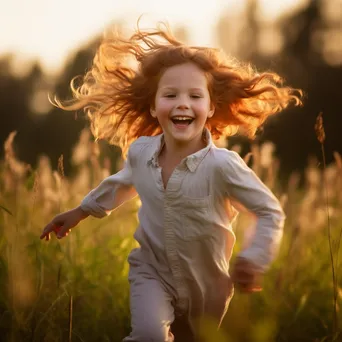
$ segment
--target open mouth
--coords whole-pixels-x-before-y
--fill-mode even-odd
[[[188,117],[190,118],[173,118],[171,119],[173,123],[177,126],[181,127],[190,125],[194,120],[195,119]]]

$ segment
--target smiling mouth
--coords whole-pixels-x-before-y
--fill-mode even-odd
[[[182,119],[178,119],[174,118],[170,120],[177,126],[187,126],[191,124],[194,120],[193,118]]]

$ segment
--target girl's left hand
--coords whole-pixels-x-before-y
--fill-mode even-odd
[[[262,291],[262,285],[263,273],[257,269],[255,265],[249,261],[243,258],[238,257],[236,260],[231,273],[231,277],[234,284],[236,288],[242,292],[247,293],[258,292]]]

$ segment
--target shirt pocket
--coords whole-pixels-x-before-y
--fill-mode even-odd
[[[212,224],[210,224],[210,218],[212,213],[211,206],[211,196],[206,197],[199,198],[183,197],[181,205],[182,206],[180,218],[181,221],[179,234],[182,239],[187,241],[194,240],[202,239],[207,237],[213,234],[212,229]]]

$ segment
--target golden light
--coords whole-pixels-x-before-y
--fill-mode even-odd
[[[0,21],[3,28],[0,32],[0,54],[10,51],[18,53],[19,62],[24,59],[39,58],[45,70],[50,72],[58,69],[70,54],[94,35],[102,33],[109,24],[115,21],[123,21],[127,27],[133,28],[139,15],[145,14],[142,21],[143,26],[152,27],[157,21],[166,20],[172,25],[182,25],[187,27],[191,35],[191,40],[197,44],[207,45],[212,43],[215,28],[217,20],[224,10],[231,9],[232,12],[242,10],[248,0],[212,0],[208,1],[188,0],[159,1],[151,0],[127,0],[123,1],[107,0],[88,1],[76,0],[32,0],[28,1],[16,0],[7,0],[0,6]],[[304,0],[259,0],[261,15],[271,19],[285,11],[306,1]]]

